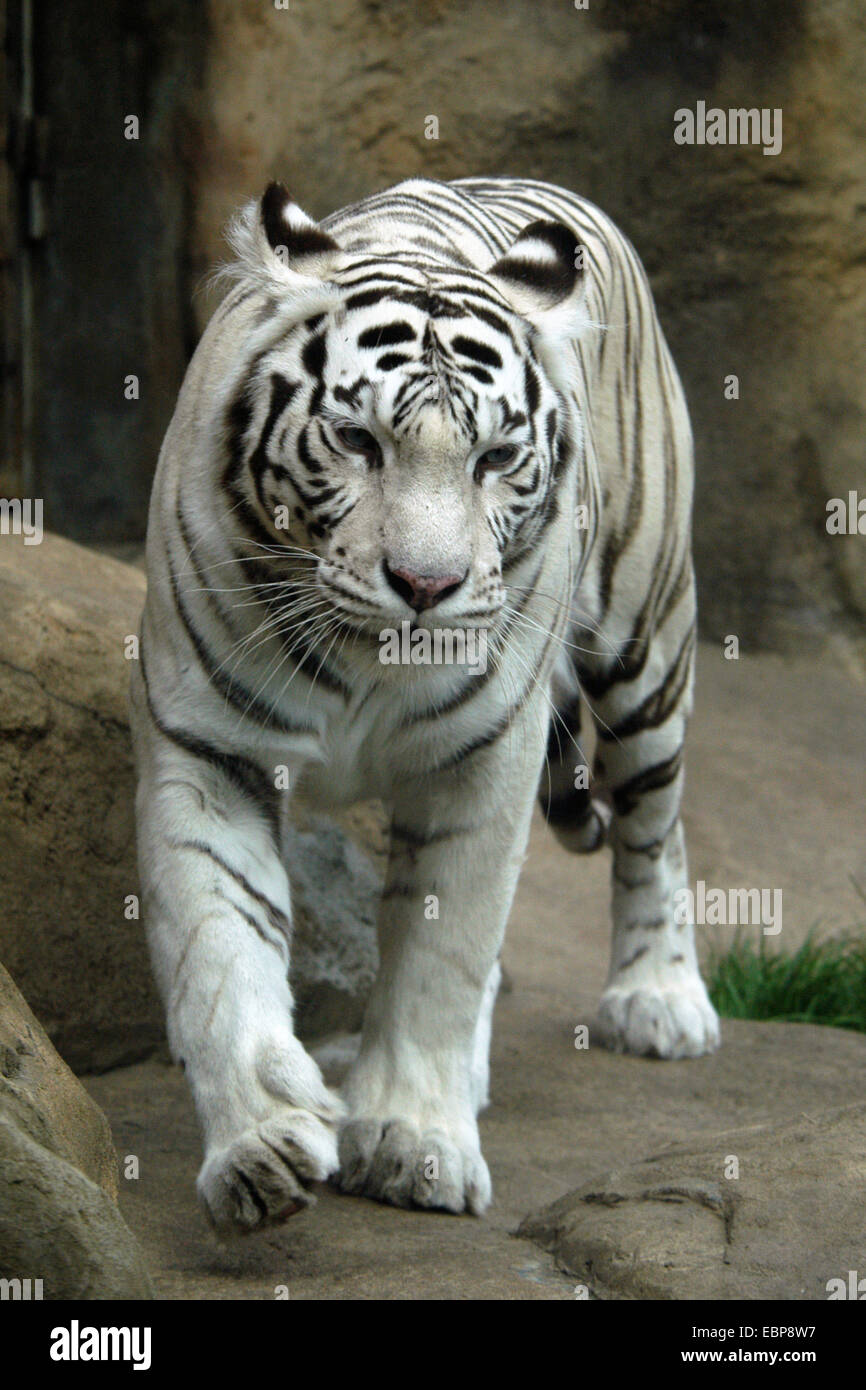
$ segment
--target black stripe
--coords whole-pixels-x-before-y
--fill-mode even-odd
[[[240,755],[227,753],[193,733],[166,725],[155,709],[147,676],[144,652],[144,641],[142,636],[139,649],[140,666],[149,712],[155,726],[163,736],[192,755],[208,763],[219,771],[256,804],[267,821],[275,842],[279,840],[279,795],[269,783],[266,775],[258,765]]]
[[[599,738],[605,741],[617,742],[636,733],[661,726],[676,708],[688,683],[691,670],[691,661],[695,638],[695,624],[691,623],[674,661],[667,671],[661,684],[646,696],[638,707],[609,728],[598,727]]]
[[[472,309],[472,315],[481,321],[486,323],[507,338],[512,347],[516,349],[516,342],[510,324],[499,314],[490,309],[474,303]]]
[[[353,406],[357,406],[361,393],[365,387],[369,387],[371,383],[367,377],[361,376],[348,387],[343,386],[338,383],[334,385],[332,392],[334,399]]]
[[[578,829],[587,823],[594,814],[590,788],[572,788],[567,791],[547,796],[543,792],[539,793],[539,803],[547,821],[552,827]]]
[[[611,790],[615,811],[620,817],[628,815],[638,807],[646,794],[663,789],[672,783],[681,771],[683,759],[683,751],[681,746],[670,758],[643,770]]]
[[[378,370],[385,371],[389,371],[410,361],[413,360],[409,355],[398,353],[388,353],[383,355],[376,360],[376,366]]]
[[[451,346],[454,351],[485,365],[501,368],[503,364],[500,354],[488,345],[462,335],[457,335],[452,341]]]
[[[262,940],[273,945],[273,938],[269,937],[262,927],[258,920],[252,914],[242,907],[227,895],[223,895],[226,902],[228,902],[234,912],[235,912],[255,930]]]
[[[266,1206],[249,1177],[242,1170],[235,1166],[234,1171],[239,1182],[244,1186],[248,1193],[253,1204],[259,1213],[261,1221],[267,1221],[268,1215]]]
[[[319,382],[322,377],[327,358],[326,332],[320,332],[308,340],[302,351],[302,363],[307,372]]]
[[[387,286],[380,288],[368,289],[349,296],[345,301],[345,308],[349,310],[366,307],[379,302],[387,296]]]
[[[377,348],[415,340],[416,336],[415,330],[404,320],[366,329],[359,336],[357,340],[359,348]]]
[[[167,554],[170,581],[178,613],[198,658],[210,681],[229,703],[241,713],[266,728],[274,728],[285,733],[299,735],[319,734],[315,724],[298,724],[278,713],[235,677],[221,669],[222,663],[218,664],[194,625],[182,597],[171,557]],[[196,577],[203,588],[207,588],[205,578],[198,566],[193,543],[189,535],[178,499],[176,513],[181,535],[192,563]],[[207,593],[206,598],[214,597]]]
[[[254,479],[257,495],[264,511],[268,509],[264,493],[263,474],[274,467],[267,453],[267,447],[281,416],[299,390],[300,383],[290,381],[277,372],[272,372],[270,378],[271,393],[268,413],[256,446],[249,460],[249,468]]]
[[[551,645],[558,635],[552,629],[547,636],[534,671],[517,700],[513,702],[490,730],[463,747],[444,762],[435,766],[427,775],[436,775],[442,772],[461,765],[476,753],[489,747],[499,739],[512,723],[515,715],[519,713],[536,688],[543,672]]]
[[[173,839],[168,842],[175,848],[187,849],[205,855],[224,871],[257,903],[264,908],[270,925],[280,932],[289,945],[292,936],[291,924],[286,914],[272,903],[268,897],[252,885],[245,875],[231,865],[206,842],[194,839]]]
[[[540,400],[540,390],[537,375],[534,368],[528,358],[524,358],[524,386],[530,419],[531,420],[538,408]]]
[[[617,838],[617,847],[631,854],[639,855],[645,855],[652,859],[658,859],[672,830],[680,819],[680,810],[678,806],[673,816],[667,826],[650,840],[639,843],[627,841],[621,834]]]
[[[582,709],[579,695],[576,695],[556,707],[555,716],[551,716],[547,746],[547,757],[561,762],[565,759],[562,743],[563,731],[568,743],[565,751],[570,759],[575,749],[573,741],[579,736],[582,722]]]
[[[627,969],[649,952],[649,945],[646,944],[636,949],[631,956],[618,967],[618,971],[623,971]]]

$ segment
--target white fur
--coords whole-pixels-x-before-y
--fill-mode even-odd
[[[149,588],[142,629],[143,670],[133,673],[132,716],[138,770],[139,860],[149,941],[174,1055],[185,1064],[202,1126],[205,1154],[197,1191],[218,1230],[256,1229],[310,1202],[309,1184],[341,1170],[342,1187],[399,1204],[481,1212],[492,1192],[475,1116],[488,1100],[488,1054],[502,940],[523,855],[547,737],[553,670],[564,641],[588,649],[588,668],[627,648],[665,524],[661,395],[667,394],[680,468],[672,537],[686,554],[691,487],[690,437],[684,403],[665,349],[650,345],[657,327],[648,290],[641,290],[645,324],[632,340],[640,354],[647,459],[641,535],[617,569],[599,636],[604,536],[624,526],[631,460],[617,448],[613,399],[622,365],[622,329],[628,309],[615,280],[592,279],[559,307],[523,305],[546,374],[545,401],[568,412],[575,448],[559,484],[557,518],[503,586],[484,509],[502,504],[502,484],[471,488],[462,447],[436,399],[420,416],[409,458],[383,434],[385,461],[373,484],[347,459],[344,476],[358,503],[338,532],[352,565],[321,549],[317,576],[319,608],[300,614],[295,629],[313,628],[339,609],[338,582],[350,583],[385,623],[399,623],[406,611],[382,578],[382,551],[425,572],[471,572],[463,588],[434,612],[443,626],[486,604],[493,623],[502,599],[527,594],[523,618],[501,651],[483,698],[409,727],[406,719],[458,691],[458,676],[447,668],[381,670],[374,655],[344,644],[338,654],[352,691],[348,698],[292,675],[281,640],[241,590],[250,577],[234,553],[238,525],[221,492],[226,412],[254,356],[268,352],[286,377],[303,372],[286,326],[337,306],[354,235],[378,238],[384,252],[412,246],[399,214],[348,212],[328,226],[347,249],[287,267],[273,254],[252,206],[232,226],[232,280],[249,292],[216,314],[192,362],[160,457],[147,540]],[[290,884],[251,768],[270,797],[276,768],[287,768],[290,790],[275,796],[282,817],[297,786],[324,807],[378,794],[391,807],[395,830],[379,927],[381,958],[358,1055],[339,1100],[293,1034],[289,963]],[[696,1055],[717,1045],[717,1024],[697,971],[692,935],[668,922],[674,890],[685,881],[676,783],[610,828],[617,876],[611,973],[600,1019],[610,1045],[672,1057]],[[550,218],[571,219],[595,266],[615,261],[636,275],[634,254],[602,214],[559,190],[545,189]],[[666,756],[682,742],[687,701],[681,701],[665,725],[610,753],[615,783],[643,760]],[[687,594],[658,631],[631,705],[651,693],[687,629],[694,603]],[[218,679],[237,678],[253,700],[308,729],[287,733],[246,715]],[[625,848],[622,829],[650,837],[670,821],[664,852],[654,860]],[[521,691],[525,698],[502,737],[461,763],[459,754],[506,715]],[[220,668],[209,675],[179,615],[178,597]],[[331,367],[349,379],[360,368],[336,333]],[[628,713],[616,688],[595,712],[604,723]],[[231,775],[198,750],[203,742],[240,761]],[[269,407],[264,394],[254,402],[251,437],[261,432]],[[572,523],[577,502],[590,504],[591,527],[579,533]],[[382,320],[376,305],[354,316],[351,332]],[[605,368],[597,366],[601,322],[610,325]],[[406,186],[420,200],[445,196],[417,180]],[[467,232],[464,251],[479,264],[485,245]],[[376,418],[362,417],[373,430],[391,406],[383,384]],[[495,426],[481,395],[479,437]],[[178,505],[191,532],[191,549],[179,537]],[[227,643],[226,620],[239,638]]]

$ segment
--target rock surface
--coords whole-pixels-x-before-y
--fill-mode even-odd
[[[498,1004],[494,1036],[491,1109],[481,1118],[482,1140],[494,1183],[494,1203],[482,1219],[396,1210],[319,1187],[317,1205],[280,1229],[246,1241],[217,1246],[202,1220],[193,1189],[200,1158],[199,1137],[185,1079],[178,1070],[150,1061],[86,1080],[88,1088],[107,1112],[124,1151],[140,1156],[141,1179],[123,1185],[120,1208],[142,1244],[159,1298],[270,1300],[287,1287],[291,1300],[573,1299],[581,1277],[561,1271],[554,1256],[532,1241],[513,1238],[526,1214],[609,1171],[675,1144],[717,1155],[712,1179],[722,1189],[721,1159],[733,1151],[741,1156],[740,1188],[751,1190],[757,1180],[743,1134],[769,1125],[809,1131],[801,1112],[817,1118],[819,1141],[807,1156],[799,1210],[793,1199],[781,1235],[771,1227],[743,1225],[753,1266],[767,1253],[767,1297],[824,1298],[826,1281],[863,1264],[847,1263],[853,1243],[862,1246],[860,1217],[843,1202],[834,1210],[830,1193],[817,1202],[813,1166],[823,1146],[828,1161],[819,1184],[830,1189],[836,1181],[835,1142],[824,1111],[850,1105],[866,1066],[866,1037],[807,1025],[725,1022],[721,1052],[696,1062],[659,1063],[573,1047],[573,1021],[594,1007],[594,993],[574,988],[580,955],[565,939],[523,913],[515,921],[508,957],[516,988]],[[665,1206],[674,1235],[683,1207]],[[674,1276],[660,1262],[656,1277],[661,1287]],[[597,1291],[604,1297],[634,1296],[614,1287]],[[707,1230],[715,1236],[718,1218],[707,1208]],[[617,1208],[603,1208],[600,1219],[616,1221]],[[806,1284],[801,1273],[813,1256],[816,1263]],[[849,1166],[845,1202],[850,1200],[853,1175]],[[782,1258],[785,1243],[789,1256],[787,1283]]]
[[[863,1183],[866,1176],[866,1106],[861,1104],[778,1125],[727,1131],[697,1147],[679,1146],[583,1185],[522,1223],[518,1232],[555,1254],[558,1265],[585,1285],[590,1298],[686,1300],[826,1299],[835,1278],[848,1284],[849,1272],[862,1264]]]
[[[125,899],[137,892],[132,791],[133,772],[126,706],[129,672],[123,643],[136,633],[146,585],[142,573],[48,535],[32,548],[6,536],[0,549],[0,765],[0,794],[5,810],[4,834],[0,840],[0,889],[5,907],[0,926],[0,953],[64,1058],[77,1070],[106,1067],[146,1054],[162,1036],[161,1012],[151,980],[141,921],[125,918]]]
[[[0,544],[0,794],[5,814],[0,847],[0,952],[62,1055],[76,1071],[102,1070],[150,1054],[163,1038],[162,1010],[152,981],[142,922],[126,915],[129,896],[138,894],[134,831],[134,777],[126,704],[130,668],[124,650],[137,631],[146,585],[141,571],[48,534],[37,547],[9,535]],[[356,808],[343,819],[348,834],[335,823],[319,821],[321,837],[309,834],[310,809],[300,807],[290,872],[297,880],[293,982],[299,997],[302,1027],[311,1036],[336,1026],[357,1027],[374,961],[373,918],[384,839],[382,816],[371,806]]]
[[[40,1281],[43,1299],[150,1298],[150,1284],[139,1247],[117,1210],[117,1160],[107,1119],[60,1058],[6,971],[0,965],[0,1279]]]
[[[33,1141],[73,1165],[114,1199],[117,1195],[117,1161],[107,1120],[57,1053],[6,969],[0,964],[0,1104]]]

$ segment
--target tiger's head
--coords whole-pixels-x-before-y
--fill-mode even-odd
[[[222,478],[233,499],[233,515],[265,544],[282,547],[314,567],[316,587],[351,627],[371,635],[402,621],[453,628],[494,626],[505,602],[508,577],[536,552],[557,512],[557,487],[578,443],[575,413],[564,404],[570,343],[587,327],[580,256],[575,235],[561,223],[538,221],[524,228],[507,252],[484,272],[419,250],[344,249],[294,203],[282,185],[272,184],[259,204],[246,209],[230,234],[239,258],[237,276],[266,297],[242,373],[233,385],[226,415],[228,461]]]

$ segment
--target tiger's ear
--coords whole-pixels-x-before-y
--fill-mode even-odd
[[[282,183],[272,182],[267,188],[261,200],[259,212],[263,232],[270,249],[283,266],[305,275],[323,278],[341,252],[338,243],[318,226],[294,201]]]
[[[247,204],[229,225],[227,236],[236,259],[219,270],[216,277],[251,285],[261,292],[282,302],[287,298],[305,312],[312,313],[336,303],[339,291],[328,281],[346,255],[336,242],[304,213],[281,184],[271,183],[260,201]]]
[[[584,261],[585,249],[571,230],[560,222],[538,220],[525,227],[507,252],[486,273],[519,315],[528,320],[545,339],[556,342],[580,337],[589,324],[585,306]]]

